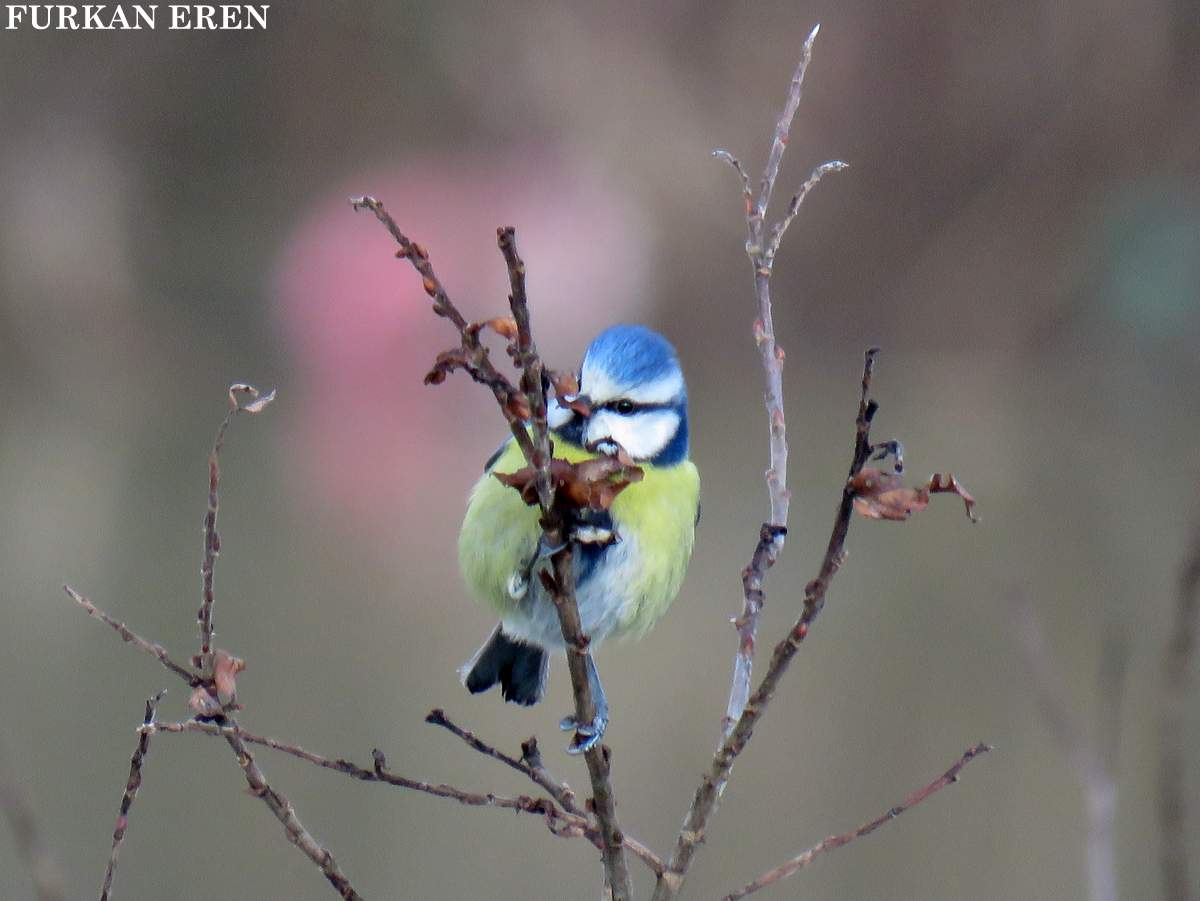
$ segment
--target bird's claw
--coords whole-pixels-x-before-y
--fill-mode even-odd
[[[568,715],[561,720],[559,726],[562,731],[574,731],[575,735],[565,751],[570,754],[581,754],[591,749],[597,745],[605,733],[607,725],[607,717],[598,714],[590,723],[580,723],[574,715]]]

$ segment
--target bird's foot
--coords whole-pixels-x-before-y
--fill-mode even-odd
[[[580,723],[574,715],[568,715],[561,720],[559,726],[562,731],[575,731],[571,742],[566,749],[569,754],[581,754],[593,748],[600,742],[607,728],[608,720],[606,715],[598,713],[590,723]]]

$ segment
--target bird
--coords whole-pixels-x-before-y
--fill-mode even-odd
[[[578,375],[578,403],[550,396],[546,415],[556,457],[573,463],[622,450],[645,474],[618,494],[607,511],[588,514],[572,535],[573,568],[582,630],[593,650],[606,638],[639,638],[655,624],[679,593],[692,552],[700,508],[700,473],[690,459],[686,386],[677,353],[666,337],[643,325],[620,324],[605,329],[588,345]],[[471,490],[458,544],[460,570],[474,597],[501,618],[484,645],[459,670],[462,682],[473,695],[499,684],[504,700],[528,707],[544,695],[551,653],[566,650],[555,605],[537,573],[556,549],[544,549],[538,509],[527,505],[516,490],[502,484],[492,473],[511,473],[527,465],[518,444],[510,437],[486,463],[484,473]],[[580,724],[572,714],[562,719],[560,728],[577,733],[567,750],[578,755],[598,744],[609,722],[609,709],[591,653],[587,655],[587,670],[596,712],[594,721]]]

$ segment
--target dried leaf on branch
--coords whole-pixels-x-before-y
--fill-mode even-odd
[[[644,471],[632,463],[626,455],[622,454],[617,456],[602,456],[577,463],[570,463],[561,459],[552,459],[550,469],[555,489],[555,503],[577,510],[607,511],[620,493],[629,485],[642,479]],[[524,501],[532,506],[538,503],[536,480],[538,472],[532,467],[525,467],[512,473],[494,473],[495,477],[504,484],[517,490]]]
[[[912,514],[927,508],[932,494],[945,493],[955,494],[963,500],[966,514],[972,522],[978,522],[979,518],[975,511],[976,501],[955,478],[952,474],[934,473],[925,484],[914,488],[905,487],[899,474],[872,468],[865,468],[850,480],[850,486],[854,494],[854,508],[859,514],[868,518],[901,521],[907,520]]]
[[[260,412],[276,398],[276,389],[272,390],[265,395],[261,395],[260,391],[255,386],[244,383],[235,383],[230,386],[228,396],[232,410],[254,413]]]
[[[227,706],[236,702],[237,694],[236,675],[246,668],[245,660],[233,656],[222,650],[217,650],[215,654],[214,671],[214,684],[217,691],[217,696],[222,706]]]

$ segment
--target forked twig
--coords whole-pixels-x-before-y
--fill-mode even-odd
[[[551,833],[560,837],[583,837],[603,851],[603,836],[585,813],[573,804],[555,806],[556,792],[531,768],[493,748],[443,717],[439,720],[428,720],[449,729],[477,751],[513,767],[550,792],[554,800],[527,796],[506,797],[490,793],[472,792],[443,783],[431,783],[402,776],[388,769],[385,755],[377,749],[372,753],[373,765],[369,768],[344,758],[330,758],[307,750],[295,744],[248,732],[236,724],[230,725],[196,719],[181,722],[148,724],[139,731],[149,735],[161,733],[175,734],[193,733],[228,739],[235,738],[246,744],[263,746],[363,782],[389,785],[455,801],[466,806],[504,809],[535,815],[542,819]],[[656,874],[662,871],[663,862],[652,850],[626,835],[624,847],[637,856]]]
[[[544,769],[535,737],[522,744],[522,759],[517,759],[484,742],[473,733],[460,727],[448,718],[442,709],[434,709],[427,715],[425,721],[445,729],[459,738],[470,747],[478,752],[501,762],[524,775],[548,792],[566,812],[584,815],[575,802],[575,795],[565,784],[557,781]]]
[[[818,166],[793,198],[785,216],[768,231],[765,219],[803,87],[804,80],[820,25],[814,27],[805,41],[801,58],[792,78],[783,110],[776,123],[773,142],[765,165],[757,197],[752,194],[749,177],[739,160],[727,150],[714,150],[714,156],[732,166],[742,181],[747,231],[746,252],[752,266],[758,313],[752,333],[760,354],[765,380],[765,400],[769,429],[769,464],[766,474],[770,511],[769,519],[763,526],[749,565],[743,571],[743,610],[734,622],[738,635],[729,699],[722,725],[722,737],[727,737],[742,712],[750,693],[759,615],[765,599],[763,585],[766,571],[774,564],[783,547],[787,531],[790,497],[787,485],[788,448],[782,386],[783,350],[777,346],[770,290],[770,281],[774,260],[784,234],[808,193],[826,173],[846,168],[846,164],[836,160]]]

